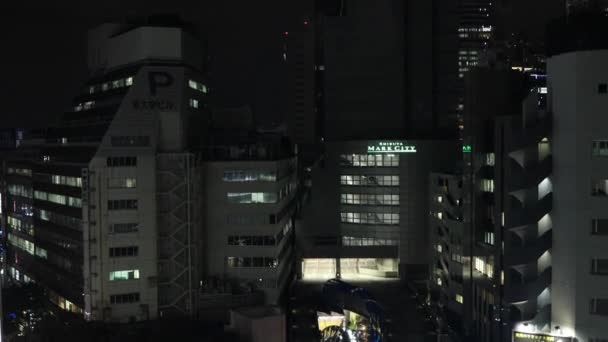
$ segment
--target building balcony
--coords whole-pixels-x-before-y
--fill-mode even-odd
[[[526,189],[538,188],[538,186],[543,180],[551,175],[553,159],[551,155],[548,156],[540,161],[529,163],[523,167],[514,159],[510,159],[510,170],[512,171],[507,180],[507,186],[510,192]]]
[[[518,283],[516,279],[514,279],[509,283],[506,284],[504,289],[505,297],[504,296],[506,302],[513,303],[528,301],[535,301],[540,294],[548,287],[551,285],[552,277],[552,267],[548,267],[537,276],[527,279],[521,279],[522,283]],[[510,272],[516,272],[518,271],[512,270]]]
[[[520,238],[516,233],[511,233],[512,243],[506,246],[504,258],[505,266],[523,265],[537,262],[538,259],[546,252],[552,248],[552,230],[549,230],[539,237],[535,239],[526,242]]]
[[[547,116],[538,119],[535,123],[528,123],[524,129],[517,130],[513,133],[512,144],[509,149],[511,151],[515,151],[537,145],[542,139],[551,135],[553,126],[551,116]]]
[[[552,208],[552,193],[549,193],[541,199],[533,203],[525,206],[514,196],[510,196],[510,202],[511,210],[508,214],[509,216],[506,224],[508,228],[519,227],[538,222],[542,217],[551,212]]]

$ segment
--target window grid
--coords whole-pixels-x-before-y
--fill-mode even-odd
[[[113,304],[118,304],[135,303],[140,301],[140,294],[138,293],[130,293],[126,294],[122,294],[110,295],[110,303]]]
[[[228,267],[233,268],[277,268],[279,265],[279,258],[263,257],[228,257],[227,260]]]
[[[358,167],[399,167],[399,154],[349,154],[347,155],[341,155],[341,166]]]
[[[137,157],[131,156],[118,156],[116,157],[107,157],[107,164],[105,164],[109,167],[133,167],[137,166]]]
[[[385,239],[373,237],[356,237],[342,236],[342,245],[345,246],[399,246],[399,240],[395,239],[387,238]]]
[[[396,213],[385,213],[363,212],[341,212],[341,223],[364,224],[387,225],[399,225],[400,214]]]
[[[138,269],[134,269],[136,270],[127,270],[111,271],[109,274],[109,280],[112,281],[135,280],[136,280],[140,278],[140,273]]]
[[[131,257],[138,256],[138,246],[127,246],[125,247],[114,247],[109,249],[109,255],[111,258],[118,257]]]
[[[131,233],[138,232],[138,224],[136,223],[116,223],[110,225],[110,233],[113,234]]]
[[[397,175],[340,175],[340,184],[350,186],[400,186],[400,177]]]
[[[375,205],[398,206],[400,203],[400,199],[398,194],[375,194],[353,193],[349,193],[345,194],[341,194],[341,204],[358,205]]]
[[[138,201],[134,199],[128,199],[126,200],[108,200],[108,210],[137,210],[138,208]]]

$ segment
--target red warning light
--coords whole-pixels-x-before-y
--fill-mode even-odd
[[[288,36],[289,34],[288,30],[287,32],[286,30],[284,33],[284,36]]]
[[[303,23],[305,26],[309,24],[309,21],[307,20],[306,19]]]

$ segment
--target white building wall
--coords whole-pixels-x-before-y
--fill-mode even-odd
[[[608,218],[608,197],[591,197],[591,182],[594,177],[608,178],[608,159],[604,157],[593,157],[591,150],[593,140],[608,140],[608,95],[597,92],[599,84],[608,82],[608,50],[575,52],[554,56],[548,60],[548,82],[551,108],[554,116],[553,150],[554,166],[553,246],[552,327],[559,326],[565,334],[575,334],[579,341],[586,341],[590,338],[608,338],[608,316],[590,315],[590,301],[594,298],[608,299],[608,277],[591,274],[591,259],[608,259],[608,236],[591,235],[591,220],[595,218]]]

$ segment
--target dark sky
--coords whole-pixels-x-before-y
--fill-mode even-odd
[[[46,125],[50,118],[69,107],[71,100],[87,77],[86,62],[86,30],[110,18],[118,18],[128,15],[168,12],[180,13],[185,20],[195,23],[208,39],[211,59],[211,81],[214,88],[213,102],[222,105],[250,104],[261,122],[280,121],[286,110],[286,70],[281,58],[281,33],[289,28],[299,15],[298,5],[307,0],[205,0],[191,1],[169,0],[121,0],[85,1],[63,0],[59,1],[3,1],[0,5],[0,60],[3,74],[0,90],[0,126]],[[524,31],[540,37],[547,18],[554,17],[562,10],[561,0],[498,0],[512,2],[513,10],[505,12],[503,23],[516,31]]]

